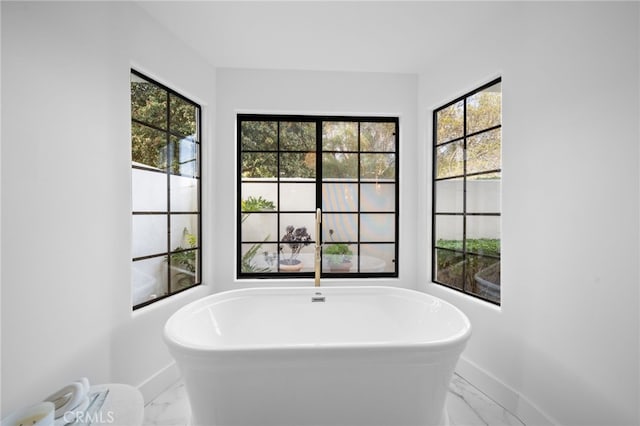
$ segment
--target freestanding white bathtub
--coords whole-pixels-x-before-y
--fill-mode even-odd
[[[260,288],[229,291],[202,298],[180,309],[168,321],[165,327],[165,339],[183,377],[191,407],[192,425],[213,426],[418,426],[446,424],[445,397],[455,366],[471,332],[470,322],[462,312],[447,302],[421,292],[391,287],[298,287],[294,288]]]

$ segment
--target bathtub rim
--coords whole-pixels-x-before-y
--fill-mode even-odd
[[[399,350],[425,352],[461,352],[464,348],[472,333],[472,326],[466,314],[453,304],[436,296],[415,290],[400,287],[375,285],[369,286],[351,285],[349,286],[325,286],[321,287],[305,286],[283,287],[251,287],[224,291],[208,295],[194,301],[182,307],[172,314],[166,322],[163,331],[163,338],[172,353],[195,356],[204,353],[237,356],[256,354],[273,355],[294,351],[301,355],[306,353],[310,356],[319,351],[324,354],[348,352],[354,350],[360,351],[365,350],[380,353],[393,352]],[[181,316],[196,312],[200,309],[204,308],[211,299],[225,299],[253,293],[257,295],[268,293],[272,294],[304,291],[309,292],[309,297],[319,292],[328,297],[330,292],[342,293],[354,290],[359,291],[376,291],[382,293],[403,293],[407,296],[411,294],[434,299],[451,309],[460,316],[465,325],[463,330],[444,339],[425,341],[379,341],[350,343],[307,343],[242,346],[213,346],[209,344],[200,345],[174,338],[175,333],[171,325]]]

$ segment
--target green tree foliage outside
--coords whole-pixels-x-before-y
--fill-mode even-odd
[[[301,122],[290,122],[280,123],[280,140],[278,144],[278,122],[272,121],[243,121],[241,127],[242,171],[242,178],[278,178],[278,160],[280,168],[280,177],[295,178],[315,178],[316,171],[315,142],[316,137],[315,128],[315,123]]]
[[[436,163],[437,177],[440,178],[463,175],[464,145],[462,140],[446,143],[462,137],[464,133],[464,123],[463,100],[438,112],[436,133],[439,146],[437,148]],[[468,138],[467,143],[467,174],[478,173],[501,168],[501,133],[500,128],[486,132],[482,132]],[[501,92],[482,91],[467,99],[467,135],[501,124]],[[498,174],[488,174],[474,178],[498,178]]]
[[[317,131],[315,122],[280,122],[278,142],[278,121],[243,121],[241,127],[242,176],[246,178],[276,178],[279,162],[281,178],[316,178],[316,137]],[[395,179],[395,123],[361,123],[359,136],[357,122],[331,122],[323,122],[322,135],[322,171],[324,179],[355,179],[359,176],[364,179]],[[360,147],[357,143],[360,135]]]
[[[493,239],[485,238],[483,239],[467,239],[466,244],[466,251],[472,253],[494,256],[500,256],[500,239]],[[446,248],[452,250],[462,250],[462,242],[457,240],[449,240],[439,239],[436,244],[440,248]]]
[[[356,179],[358,175],[358,124],[354,122],[328,122],[323,124],[323,140],[322,147],[323,151],[328,151],[322,155],[323,167],[323,178],[328,179],[334,178],[339,179]]]
[[[169,167],[168,163],[171,162],[170,169],[171,173],[180,174],[183,169],[182,165],[189,163],[195,163],[197,154],[196,142],[197,132],[197,111],[196,106],[152,83],[136,77],[131,83],[132,129],[132,160],[147,167],[165,170]]]

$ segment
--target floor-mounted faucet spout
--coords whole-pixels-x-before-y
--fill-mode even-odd
[[[317,208],[316,212],[315,229],[315,253],[314,266],[315,276],[314,280],[315,284],[315,287],[320,287],[321,259],[321,243],[320,226],[322,219],[322,213],[320,208]]]

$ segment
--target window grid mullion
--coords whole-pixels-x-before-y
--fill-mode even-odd
[[[173,152],[171,144],[171,133],[170,118],[171,98],[169,92],[166,93],[167,99],[165,115],[167,129],[165,135],[166,135],[167,165],[166,169],[167,187],[167,248],[168,252],[167,263],[167,277],[168,293],[171,294],[172,290],[171,267],[171,228],[171,173],[173,158]]]
[[[462,276],[462,284],[463,292],[467,293],[466,285],[467,269],[467,253],[466,249],[467,237],[467,159],[468,148],[467,127],[467,98],[465,97],[463,101],[463,234],[462,249],[463,253]]]
[[[280,130],[280,121],[276,121],[276,179],[277,183],[276,188],[276,195],[278,212],[276,220],[276,236],[277,246],[276,244],[277,254],[276,256],[277,260],[276,269],[279,274],[280,272],[281,248],[280,241],[281,217],[282,211],[280,210],[281,206],[281,169]]]
[[[452,139],[444,141],[446,142],[437,143],[435,147],[440,147],[448,145],[457,142],[459,142],[466,138],[469,138],[498,129],[501,129],[502,125],[498,124],[499,125],[494,125],[468,134],[464,133],[463,135]],[[466,133],[466,122],[465,124],[465,131]],[[466,106],[466,99],[465,104]]]
[[[358,261],[356,267],[356,271],[360,273],[361,267],[361,243],[361,214],[362,216],[361,207],[361,199],[360,195],[362,190],[361,167],[361,159],[362,159],[360,150],[361,148],[361,122],[358,122],[357,131],[357,145],[358,151],[357,156],[358,160],[357,175],[357,186],[358,190],[357,199],[357,213],[356,217],[357,225],[357,242],[356,246],[358,255],[357,257]]]
[[[166,128],[163,128],[158,126],[132,117],[131,119],[132,123],[135,123],[163,133],[168,133],[173,136],[180,138],[187,138],[191,135],[187,135],[180,133],[171,131]],[[200,139],[198,136],[198,140],[191,141],[198,144]]]
[[[497,169],[486,170],[479,172],[475,172],[466,174],[455,175],[438,178],[434,178],[434,181],[437,182],[450,180],[454,180],[466,177],[470,177],[489,174],[495,173],[499,173],[502,171],[500,167]]]

